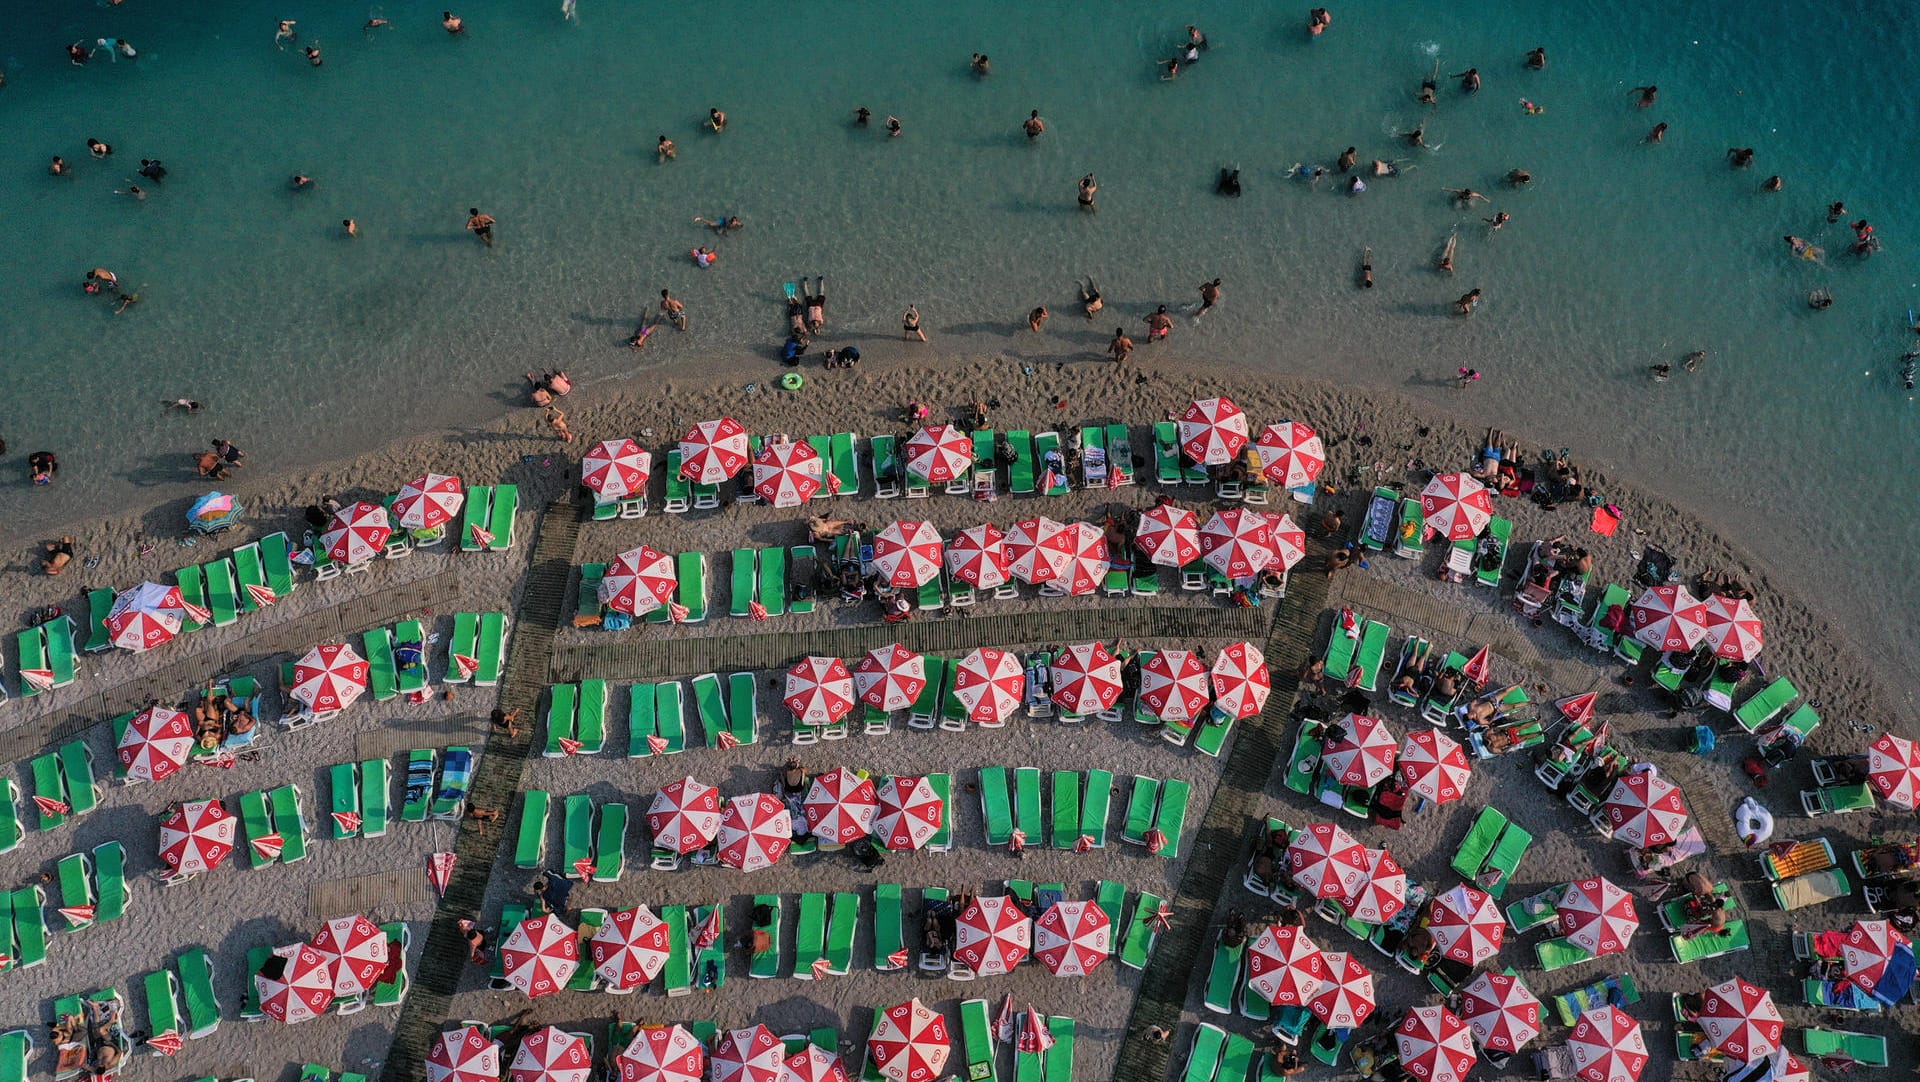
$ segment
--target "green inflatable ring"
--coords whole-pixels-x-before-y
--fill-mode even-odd
[[[780,384],[783,388],[791,391],[800,389],[804,383],[804,377],[799,372],[790,372],[781,377]]]

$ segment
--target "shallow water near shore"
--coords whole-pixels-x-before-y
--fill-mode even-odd
[[[571,25],[553,3],[463,3],[471,34],[449,41],[434,6],[130,2],[11,5],[0,129],[6,156],[4,435],[15,452],[53,448],[65,467],[53,491],[31,491],[12,470],[0,488],[0,514],[13,534],[196,492],[186,452],[221,434],[249,449],[254,471],[289,472],[428,427],[470,428],[519,402],[519,372],[563,364],[587,385],[656,371],[701,375],[708,357],[767,363],[782,327],[781,282],[826,274],[833,343],[891,351],[900,308],[916,302],[939,352],[998,352],[1039,362],[1092,360],[1114,324],[1194,303],[1197,282],[1224,278],[1224,307],[1145,352],[1148,362],[1223,361],[1391,387],[1458,414],[1499,419],[1666,490],[1829,598],[1864,640],[1901,653],[1920,584],[1884,573],[1920,521],[1905,467],[1919,408],[1896,383],[1920,266],[1909,196],[1916,108],[1904,85],[1920,53],[1907,8],[1879,2],[1809,14],[1791,4],[1337,5],[1329,34],[1309,42],[1299,12],[1249,4],[1100,6],[705,3],[698,10],[587,0]],[[1404,166],[1359,197],[1286,179],[1295,162],[1329,164],[1346,145]],[[638,357],[618,347],[663,286],[688,302],[693,332],[662,332]],[[1823,213],[1835,198],[1875,223],[1888,248],[1864,263],[1844,254],[1850,233]],[[1174,83],[1156,73],[1188,19],[1200,19],[1215,48]],[[143,300],[124,316],[78,287],[89,267],[110,266]],[[720,212],[748,220],[706,271],[686,257],[712,236],[689,219]],[[1469,98],[1444,79],[1437,111],[1412,100],[1437,58],[1444,73],[1478,66],[1486,87]],[[140,58],[69,66],[59,46],[104,36],[133,41]],[[289,16],[326,51],[320,70],[272,45],[274,21]],[[1094,275],[1115,319],[1090,325],[1071,313],[1075,275]],[[112,193],[154,155],[171,171],[143,205]],[[1654,385],[1645,366],[1708,348],[1702,370]],[[499,245],[486,251],[460,229],[469,205],[497,216]],[[903,118],[902,139],[850,125],[857,105]],[[1097,216],[1074,209],[1074,182],[1089,170],[1102,180]],[[1791,232],[1827,248],[1825,267],[1792,258],[1779,238]],[[183,394],[209,401],[209,415],[161,417],[157,403]],[[1469,321],[1448,316],[1448,302],[1477,286],[1488,299]],[[1471,186],[1495,202],[1456,211],[1441,188]],[[1058,314],[1041,337],[1023,331],[1024,312],[1044,302]],[[1242,168],[1243,198],[1213,195],[1216,170]],[[1434,274],[1432,256],[1457,228],[1456,275]],[[1425,119],[1432,152],[1411,151],[1393,136]],[[1362,245],[1372,246],[1377,288],[1354,288]],[[1753,170],[1729,170],[1722,155],[1731,145],[1757,148]],[[1035,107],[1050,130],[1030,146],[1018,124]],[[972,51],[990,53],[995,74],[978,81],[965,68]],[[731,114],[724,136],[698,128],[711,105]],[[1447,377],[1463,364],[1487,375],[1463,393]],[[89,135],[116,145],[110,164],[86,157]],[[1636,109],[1630,87],[1658,83],[1656,107]],[[678,161],[654,162],[658,134],[679,142]],[[44,175],[52,153],[76,163],[73,178]],[[1812,313],[1803,298],[1831,287],[1835,307]],[[1657,119],[1673,125],[1661,147],[1640,142]],[[1521,192],[1500,182],[1517,165],[1536,178]],[[1541,73],[1520,64],[1535,44],[1552,57]],[[1514,219],[1494,235],[1479,220],[1497,210]],[[286,191],[293,172],[315,176],[314,191]],[[397,25],[363,33],[369,13]]]

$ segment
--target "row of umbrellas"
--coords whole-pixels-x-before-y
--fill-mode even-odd
[[[1320,762],[1323,773],[1346,787],[1373,788],[1393,773],[1396,763],[1409,791],[1438,804],[1463,798],[1470,778],[1470,763],[1461,745],[1445,732],[1430,728],[1417,730],[1401,742],[1396,740],[1384,721],[1373,716],[1349,714],[1337,726],[1341,734],[1324,746]]]
[[[793,833],[792,813],[781,799],[769,793],[748,794],[722,802],[717,789],[686,776],[659,789],[648,809],[647,820],[656,847],[684,854],[715,844],[721,864],[744,871],[759,870],[778,862],[789,850]],[[871,834],[890,850],[910,850],[924,847],[941,828],[946,812],[945,805],[926,777],[891,776],[878,785],[847,767],[837,767],[814,778],[801,807],[809,832],[832,844],[847,844]]]

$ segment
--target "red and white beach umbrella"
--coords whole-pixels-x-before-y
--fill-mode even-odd
[[[1374,1010],[1376,1003],[1371,971],[1348,952],[1328,951],[1323,954],[1327,970],[1327,980],[1307,1003],[1308,1010],[1329,1027],[1350,1028],[1365,1020]]]
[[[1595,876],[1570,883],[1557,905],[1557,920],[1560,931],[1575,944],[1596,955],[1624,952],[1639,923],[1632,896],[1606,878]]]
[[[1855,921],[1842,945],[1842,960],[1846,978],[1868,994],[1879,998],[1879,986],[1887,968],[1897,954],[1911,951],[1911,940],[1886,920]],[[1904,963],[1910,968],[1913,963],[1909,960]]]
[[[1446,957],[1466,965],[1476,965],[1498,953],[1503,940],[1505,925],[1497,903],[1485,892],[1465,885],[1458,885],[1435,897],[1429,929],[1436,944]]]
[[[1263,512],[1249,508],[1233,507],[1212,515],[1199,532],[1200,548],[1207,563],[1229,579],[1249,578],[1264,570],[1275,558],[1272,520]]]
[[[182,802],[163,821],[158,830],[159,857],[170,874],[183,876],[201,873],[218,866],[233,849],[237,822],[218,800]]]
[[[1412,1007],[1396,1031],[1401,1067],[1421,1082],[1462,1082],[1472,1069],[1477,1053],[1472,1041],[1472,1035],[1465,1022],[1443,1006]]]
[[[906,471],[931,485],[940,485],[954,480],[969,471],[973,462],[971,438],[968,433],[950,425],[933,425],[916,430],[906,441],[904,448]]]
[[[454,476],[428,472],[415,477],[402,485],[392,506],[393,520],[401,528],[411,530],[429,530],[441,527],[456,518],[464,505],[465,495],[461,480]]]
[[[834,1052],[810,1043],[803,1050],[788,1057],[783,1061],[783,1082],[851,1082],[840,1056]]]
[[[311,941],[311,945],[326,961],[332,991],[338,996],[354,996],[372,990],[387,967],[389,959],[389,941],[382,929],[364,914],[330,920]]]
[[[1703,1006],[1697,1020],[1708,1039],[1709,1046],[1737,1062],[1748,1063],[1768,1055],[1780,1047],[1784,1031],[1784,1021],[1769,992],[1741,978],[1737,977],[1708,989],[1703,996]]]
[[[757,1025],[726,1031],[717,1041],[712,1058],[712,1082],[780,1082],[784,1073],[784,1044],[764,1025]]]
[[[1463,798],[1470,780],[1471,768],[1463,749],[1453,738],[1436,729],[1424,729],[1410,734],[1400,749],[1398,765],[1409,791],[1438,804]]]
[[[1260,456],[1262,473],[1271,484],[1287,488],[1297,488],[1312,483],[1324,468],[1326,453],[1323,442],[1312,427],[1302,422],[1284,421],[1265,426],[1256,443],[1256,449]]]
[[[1104,644],[1095,642],[1069,645],[1052,663],[1053,701],[1069,714],[1087,715],[1110,709],[1123,693],[1121,666]]]
[[[980,975],[987,976],[1007,973],[1029,953],[1032,943],[1032,919],[1008,896],[974,897],[957,918],[955,956]]]
[[[1768,1074],[1763,1076],[1770,1082],[1813,1082],[1813,1076],[1809,1066],[1797,1056],[1783,1049],[1779,1049],[1768,1056]]]
[[[749,872],[772,866],[786,854],[791,845],[792,831],[791,815],[784,802],[772,794],[756,793],[729,798],[723,810],[718,838],[719,860],[725,866]]]
[[[1044,966],[1056,976],[1083,976],[1099,966],[1109,955],[1111,948],[1111,916],[1096,903],[1088,901],[1062,901],[1049,906],[1036,923],[1034,952]]]
[[[1210,701],[1209,672],[1193,652],[1179,649],[1164,649],[1155,652],[1141,667],[1140,702],[1155,716],[1164,721],[1189,721],[1197,719],[1206,711]]]
[[[597,974],[606,981],[609,989],[616,991],[630,990],[647,984],[663,969],[671,950],[669,925],[645,905],[614,911],[608,914],[589,942],[589,955]]]
[[[1249,986],[1274,1006],[1306,1006],[1329,980],[1329,970],[1321,948],[1299,926],[1268,925],[1248,949]]]
[[[1331,823],[1315,823],[1296,833],[1285,853],[1286,868],[1293,881],[1314,898],[1351,898],[1365,881],[1372,865],[1366,849],[1340,826]]]
[[[1046,1016],[1035,1010],[1030,1003],[1027,1008],[1015,1046],[1017,1052],[1030,1054],[1043,1053],[1052,1048],[1056,1043],[1048,1027]]]
[[[1020,660],[1012,653],[989,647],[980,647],[965,655],[956,666],[952,694],[967,710],[969,719],[977,724],[994,725],[1003,722],[1021,706],[1024,700],[1025,674]]]
[[[1869,748],[1868,780],[1878,795],[1890,805],[1903,810],[1913,810],[1920,790],[1920,744],[1884,731]]]
[[[830,724],[849,714],[856,700],[852,676],[843,661],[836,657],[809,656],[787,671],[783,699],[798,723],[815,726]]]
[[[338,711],[353,703],[369,688],[370,666],[350,645],[342,643],[323,643],[309,650],[294,666],[291,696],[317,714]]]
[[[480,1026],[468,1025],[454,1030],[443,1031],[437,1037],[426,1059],[425,1072],[427,1082],[498,1082],[500,1047]]]
[[[877,792],[877,807],[871,831],[885,848],[896,852],[923,848],[940,828],[947,812],[943,802],[925,776],[892,776],[883,781]]]
[[[1249,441],[1249,426],[1246,416],[1232,400],[1223,396],[1192,401],[1178,420],[1178,433],[1182,449],[1187,458],[1203,466],[1225,465],[1235,460]]]
[[[1017,521],[1007,533],[1004,542],[1010,570],[1013,577],[1030,585],[1038,585],[1056,579],[1066,572],[1072,557],[1073,538],[1067,535],[1063,524],[1044,516]]]
[[[1601,809],[1604,816],[1613,826],[1615,838],[1642,849],[1675,841],[1686,829],[1690,813],[1682,793],[1676,786],[1650,770],[1628,774],[1618,780]]]
[[[800,441],[767,442],[753,460],[753,486],[755,494],[764,502],[776,508],[798,507],[812,499],[825,484],[825,466],[819,454],[806,442]]]
[[[1580,1082],[1635,1082],[1648,1063],[1648,1051],[1639,1023],[1620,1008],[1608,1005],[1582,1014],[1569,1039],[1569,1046]]]
[[[803,814],[810,833],[828,845],[847,845],[869,834],[877,809],[877,793],[872,781],[843,765],[817,775],[813,780],[803,803]]]
[[[1438,474],[1428,484],[1420,495],[1425,528],[1446,541],[1452,542],[1476,538],[1488,525],[1493,514],[1491,495],[1482,483],[1463,473]]]
[[[598,600],[614,611],[642,618],[671,601],[678,583],[674,559],[645,545],[618,554],[607,569],[597,589]]]
[[[1090,595],[1098,590],[1110,565],[1110,553],[1103,531],[1089,522],[1073,522],[1062,527],[1062,537],[1068,556],[1067,561],[1056,581],[1056,586],[1071,596]]]
[[[1705,638],[1719,658],[1738,661],[1749,661],[1760,653],[1764,644],[1763,623],[1747,600],[1715,595],[1704,601],[1704,618]]]
[[[1374,717],[1350,714],[1338,724],[1341,736],[1325,746],[1321,761],[1321,771],[1344,786],[1371,788],[1392,774],[1399,745],[1383,720]]]
[[[332,977],[325,956],[308,944],[298,943],[275,949],[266,969],[253,975],[261,1010],[267,1017],[289,1024],[303,1022],[324,1013],[335,997]]]
[[[1541,1033],[1541,1003],[1518,977],[1504,973],[1481,972],[1462,991],[1461,1016],[1482,1048],[1495,1053],[1513,1054]]]
[[[645,494],[650,473],[651,455],[630,438],[598,442],[588,451],[582,461],[582,480],[584,485],[595,493],[599,502],[609,502]]]
[[[1306,555],[1306,532],[1292,520],[1290,515],[1266,513],[1272,535],[1271,550],[1274,556],[1268,567],[1286,571],[1297,565]]]
[[[942,570],[944,540],[939,532],[929,521],[906,520],[890,523],[874,537],[872,561],[876,570],[891,586],[901,589],[916,588],[937,578]]]
[[[505,978],[515,987],[531,998],[556,993],[564,988],[580,964],[580,942],[575,930],[554,914],[545,914],[522,921],[500,947]]]
[[[1153,565],[1171,567],[1183,567],[1199,557],[1201,551],[1198,533],[1198,519],[1192,511],[1170,504],[1160,504],[1140,513],[1135,532],[1135,545]]]
[[[510,1065],[510,1082],[589,1082],[593,1071],[593,1058],[585,1039],[552,1025],[542,1027],[523,1039]]]
[[[897,1082],[931,1082],[940,1077],[951,1050],[950,1035],[943,1017],[915,998],[890,1008],[878,1015],[868,1041],[868,1055],[882,1075]]]
[[[1263,709],[1271,690],[1271,676],[1261,651],[1251,642],[1237,642],[1223,648],[1215,661],[1210,673],[1216,711],[1232,719],[1243,719],[1257,715]]]
[[[853,671],[854,685],[861,701],[879,710],[896,711],[910,707],[924,689],[927,683],[925,658],[897,643],[871,650],[859,660]]]
[[[349,564],[361,563],[381,555],[393,531],[386,508],[380,504],[366,501],[358,501],[335,513],[319,542],[334,561]]]
[[[647,820],[655,847],[683,854],[692,852],[714,840],[720,827],[721,811],[718,791],[688,776],[669,783],[657,792],[647,812]]]
[[[1346,900],[1351,915],[1354,919],[1371,924],[1384,924],[1405,908],[1409,877],[1387,849],[1367,849],[1368,876],[1358,890]]]
[[[156,782],[174,775],[186,762],[195,744],[192,722],[184,713],[162,706],[151,706],[144,709],[129,722],[117,748],[117,756],[129,780]]]
[[[679,447],[682,459],[681,472],[684,479],[696,484],[719,484],[737,475],[749,460],[749,438],[746,428],[730,416],[715,420],[703,421],[692,427],[680,440]]]
[[[1011,576],[1011,563],[1006,546],[1006,534],[993,524],[981,524],[962,530],[947,544],[945,558],[949,574],[955,579],[981,589],[991,589],[1006,583]]]
[[[705,1047],[683,1025],[642,1026],[616,1060],[620,1082],[701,1082],[706,1060]]]
[[[1683,652],[1692,650],[1706,635],[1707,608],[1683,584],[1666,584],[1647,589],[1628,609],[1629,624],[1636,639],[1661,651]]]
[[[1585,725],[1594,717],[1598,696],[1597,692],[1587,692],[1563,699],[1557,705],[1563,715],[1575,726]]]
[[[169,642],[179,633],[185,614],[185,603],[177,586],[145,582],[116,596],[105,622],[112,645],[137,652],[143,652]]]

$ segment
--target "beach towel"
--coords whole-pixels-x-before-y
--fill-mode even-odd
[[[1620,522],[1620,518],[1610,505],[1595,508],[1590,527],[1598,534],[1609,537],[1613,536]]]

